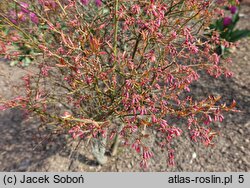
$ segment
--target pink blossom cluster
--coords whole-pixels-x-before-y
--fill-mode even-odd
[[[16,10],[11,10],[9,14],[10,16],[11,21],[16,24],[19,22],[17,21],[23,22],[27,19],[30,19],[33,23],[37,24],[39,23],[39,19],[37,15],[33,12],[29,10],[30,7],[28,3],[22,2],[20,2],[19,5],[20,11],[17,12]]]

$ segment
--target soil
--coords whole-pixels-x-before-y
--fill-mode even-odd
[[[68,141],[67,135],[55,136],[51,139],[46,139],[46,132],[38,130],[38,122],[34,119],[25,119],[22,111],[15,109],[0,112],[0,171],[95,171],[113,171],[118,172],[131,171],[192,171],[205,172],[221,171],[225,172],[240,171],[250,171],[250,70],[250,38],[245,38],[239,42],[239,47],[233,51],[233,63],[227,66],[234,72],[234,77],[229,79],[222,77],[218,79],[214,79],[208,76],[204,75],[201,80],[192,86],[192,93],[199,97],[206,96],[210,94],[221,95],[225,102],[231,103],[234,98],[237,102],[237,108],[242,112],[236,113],[229,113],[225,115],[225,119],[222,123],[214,125],[215,129],[221,133],[217,138],[216,143],[213,147],[206,147],[200,144],[190,142],[189,139],[184,136],[175,142],[175,147],[176,165],[171,167],[167,165],[167,154],[152,146],[155,157],[151,160],[149,168],[145,170],[140,168],[139,164],[140,158],[132,151],[125,147],[120,147],[117,156],[113,157],[109,157],[108,163],[102,166],[97,164],[88,148],[84,143],[79,143],[76,141]],[[16,67],[9,67],[7,63],[1,62],[0,67],[0,95],[7,99],[16,96],[20,92],[16,87],[20,81],[20,77],[26,72]],[[246,4],[242,6],[240,23],[237,27],[250,29],[250,3],[245,0]],[[152,142],[154,147],[156,142]]]

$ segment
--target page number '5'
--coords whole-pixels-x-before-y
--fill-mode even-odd
[[[243,183],[244,181],[244,175],[239,175],[238,180],[239,183]]]

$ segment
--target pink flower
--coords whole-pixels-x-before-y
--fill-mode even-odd
[[[190,132],[190,139],[195,142],[197,142],[197,138],[200,136],[200,132],[197,130],[193,130],[191,131]]]
[[[8,109],[9,108],[5,105],[1,105],[0,107],[0,111],[4,111]]]
[[[168,124],[166,120],[161,120],[160,126],[164,129],[168,126]]]
[[[189,28],[184,28],[183,30],[183,34],[185,37],[186,41],[188,41],[192,42],[194,39],[194,38],[191,33],[191,29]]]
[[[26,16],[24,12],[19,12],[18,15],[18,19],[23,22],[24,21],[25,21],[27,17]]]
[[[41,72],[43,76],[47,77],[49,74],[49,70],[52,68],[46,65],[43,66],[41,66]]]
[[[152,123],[156,123],[158,121],[155,115],[153,114],[151,117]]]
[[[204,122],[205,125],[208,125],[213,121],[210,115],[207,115],[206,118],[207,118]]]
[[[214,118],[215,122],[216,121],[222,122],[224,120],[224,116],[220,114],[216,114]]]
[[[147,160],[153,157],[153,153],[151,151],[150,152],[148,148],[144,148],[143,153],[143,159]]]
[[[172,130],[171,130],[176,136],[180,136],[182,134],[182,130],[179,128],[174,128],[176,127],[172,128]]]
[[[38,0],[39,4],[43,5],[44,6],[48,9],[55,9],[57,5],[57,3],[53,0]]]
[[[140,6],[138,5],[133,5],[131,9],[132,13],[135,14],[139,14],[140,12]]]
[[[36,14],[32,12],[30,12],[30,18],[33,23],[38,24],[39,22],[39,20]]]
[[[145,55],[145,59],[146,57],[149,61],[154,62],[156,61],[156,57],[154,51],[155,50],[151,50],[151,51],[146,54]]]
[[[213,53],[210,58],[211,61],[216,65],[218,65],[220,61],[220,57],[217,55],[219,54]]]
[[[73,117],[72,116],[72,114],[67,111],[65,111],[61,117],[61,118],[65,119]]]
[[[231,13],[231,14],[235,14],[237,11],[237,7],[236,6],[232,6],[230,7],[229,8],[229,9]]]
[[[23,11],[17,12],[13,10],[12,9],[9,13],[9,19],[15,24],[19,23],[17,22],[20,21],[22,22],[26,20],[26,15]]]
[[[132,148],[135,149],[136,152],[139,153],[140,153],[141,149],[141,144],[140,140],[137,139],[132,145]]]
[[[131,130],[132,133],[134,133],[138,131],[138,127],[136,126],[131,126],[130,130]]]
[[[174,150],[173,149],[169,149],[168,152],[168,163],[171,167],[172,166],[175,164],[174,159]]]
[[[90,0],[80,0],[80,2],[84,5],[88,5],[89,1]]]
[[[112,140],[116,134],[116,131],[112,131],[110,134],[109,139]]]
[[[148,166],[148,161],[144,159],[140,162],[140,167],[146,169]]]
[[[171,35],[173,38],[174,40],[177,36],[177,32],[175,31],[174,30],[171,34]]]
[[[77,126],[73,127],[67,132],[72,135],[73,139],[77,138],[78,137],[83,138],[84,134],[85,133],[81,130],[80,126]]]
[[[95,0],[95,3],[97,7],[100,7],[102,5],[102,1],[100,0]]]
[[[223,20],[223,24],[226,28],[228,26],[232,23],[232,19],[229,17],[224,17]]]
[[[233,76],[233,72],[228,71],[224,71],[226,72],[224,73],[226,77],[232,77]]]
[[[146,110],[145,106],[140,107],[142,108],[138,107],[140,108],[138,109],[140,113],[140,115],[141,115],[147,114],[147,108]]]
[[[28,4],[24,2],[20,2],[22,12],[27,13],[29,13],[28,7],[29,9],[29,4]]]

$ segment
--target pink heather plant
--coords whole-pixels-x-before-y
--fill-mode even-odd
[[[15,59],[24,54],[9,47],[13,44],[21,41],[39,52],[33,55],[33,59],[37,60],[37,72],[30,73],[23,78],[25,89],[24,94],[8,101],[1,100],[0,110],[5,110],[9,108],[20,107],[30,116],[39,116],[42,124],[50,127],[55,133],[68,133],[75,139],[82,139],[92,144],[93,154],[101,165],[108,159],[104,156],[109,142],[113,142],[112,154],[116,154],[119,138],[124,145],[130,147],[142,156],[141,167],[147,167],[149,161],[154,155],[147,140],[156,132],[159,138],[158,146],[167,151],[169,158],[168,163],[174,166],[174,149],[172,145],[173,140],[180,136],[185,132],[189,133],[191,141],[203,143],[207,146],[214,145],[213,139],[216,135],[210,125],[224,119],[223,112],[233,110],[236,104],[234,100],[230,107],[219,103],[220,96],[209,96],[200,100],[195,100],[189,93],[191,89],[190,85],[199,79],[202,71],[216,78],[220,76],[230,76],[231,72],[224,65],[229,59],[222,60],[215,52],[216,46],[221,44],[234,45],[219,38],[219,34],[215,32],[211,38],[200,37],[211,21],[222,13],[217,6],[230,6],[227,1],[173,0],[144,1],[134,0],[92,1],[96,6],[84,0],[51,0],[23,1],[10,0],[5,2],[8,8],[0,11],[0,24],[10,27],[10,34],[1,33],[0,46],[0,52],[5,58]]]

